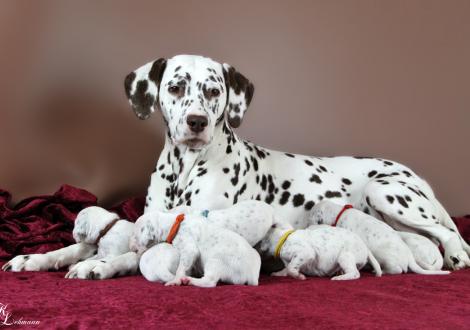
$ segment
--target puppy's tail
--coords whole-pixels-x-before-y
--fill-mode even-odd
[[[426,270],[417,264],[410,250],[409,255],[409,259],[408,268],[413,272],[418,274],[429,275],[446,275],[451,273],[449,271],[435,270]]]
[[[372,267],[377,277],[383,276],[382,275],[382,271],[380,265],[376,259],[373,255],[369,249],[368,254],[368,262]]]

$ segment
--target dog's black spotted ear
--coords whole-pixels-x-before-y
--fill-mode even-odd
[[[227,93],[227,97],[226,112],[228,121],[231,127],[236,128],[240,126],[246,111],[251,102],[254,92],[254,85],[244,76],[235,70],[235,68],[225,63],[223,65],[223,71]]]
[[[161,58],[148,63],[127,75],[125,79],[124,84],[126,95],[134,111],[138,118],[143,120],[148,118],[153,111],[158,107],[158,93],[161,81],[166,65],[166,59]]]

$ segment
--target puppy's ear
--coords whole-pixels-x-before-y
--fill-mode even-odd
[[[166,59],[161,58],[148,63],[127,75],[125,79],[124,84],[126,95],[134,111],[138,118],[143,120],[148,118],[153,111],[158,107],[158,95],[160,84],[166,65]]]
[[[227,93],[227,97],[226,112],[228,121],[231,127],[236,128],[240,126],[246,111],[251,102],[254,92],[254,85],[245,77],[228,64],[224,63],[223,66],[223,71]]]

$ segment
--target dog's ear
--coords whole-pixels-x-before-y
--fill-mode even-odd
[[[236,128],[240,126],[246,111],[251,102],[254,92],[254,85],[245,77],[228,64],[224,63],[223,66],[223,71],[227,93],[227,97],[226,112],[228,121],[231,127]]]
[[[159,106],[158,101],[159,100],[158,95],[160,84],[166,65],[166,59],[161,58],[148,63],[127,75],[125,79],[124,84],[126,95],[134,111],[138,118],[143,120],[148,118],[153,111]]]

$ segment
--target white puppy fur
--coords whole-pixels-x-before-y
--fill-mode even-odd
[[[266,234],[269,229],[274,222],[274,208],[263,202],[252,200],[247,200],[236,204],[228,208],[208,212],[206,218],[199,216],[203,212],[187,206],[177,207],[171,211],[175,218],[178,213],[192,214],[198,216],[197,219],[232,231],[243,237],[252,246],[256,245]],[[174,276],[179,259],[179,252],[169,244],[163,243],[152,247],[142,254],[140,262],[140,271],[147,280],[159,282],[169,282],[171,273]],[[143,237],[149,246],[155,243],[152,239]],[[146,232],[135,232],[136,236],[143,236]],[[141,219],[142,225],[145,218]],[[130,245],[135,246],[135,242]]]
[[[219,281],[234,284],[240,284],[257,285],[261,263],[260,256],[248,243],[243,237],[231,231],[204,221],[199,215],[188,214],[180,225],[179,229],[171,245],[178,250],[180,256],[174,279],[165,283],[165,285],[180,285],[185,284],[203,287],[215,287]],[[160,243],[165,241],[175,220],[174,213],[154,212],[149,212],[140,217],[135,224],[135,228],[133,237],[130,244],[133,251],[143,251],[149,244],[149,240]],[[188,273],[197,263],[203,271],[203,278],[188,277]]]
[[[369,262],[375,271],[376,276],[381,276],[381,270],[377,261],[367,247],[357,235],[341,228],[334,228],[330,226],[313,226],[308,229],[296,230],[289,235],[282,246],[279,256],[285,266],[283,270],[270,274],[274,276],[289,276],[303,280],[308,276],[331,276],[340,271],[344,274],[332,277],[332,280],[352,280],[360,277],[359,270]],[[274,224],[258,248],[264,257],[270,257],[275,256],[276,247],[284,234],[294,228],[287,224]]]
[[[342,214],[337,223],[337,227],[344,228],[358,235],[364,242],[379,262],[384,273],[389,274],[399,274],[408,272],[408,270],[421,274],[434,275],[448,274],[448,271],[426,270],[419,266],[416,262],[410,249],[404,242],[395,230],[383,222],[356,209],[348,209]],[[311,225],[322,224],[333,225],[343,206],[327,200],[325,200],[315,205],[307,222]]]
[[[398,232],[403,241],[407,244],[411,251],[417,264],[421,266],[423,269],[432,270],[438,270],[442,269],[443,265],[443,257],[440,252],[438,246],[428,238],[418,234],[406,232]]]
[[[155,282],[161,282],[165,283],[174,279],[179,260],[179,251],[170,244],[164,242],[153,246],[144,252],[140,258],[139,267],[142,274],[148,281]]]
[[[129,239],[133,231],[134,224],[126,220],[120,220],[118,215],[98,207],[88,207],[79,212],[75,221],[73,232],[73,237],[77,243],[62,249],[44,254],[34,254],[26,256],[17,256],[3,266],[4,270],[18,271],[27,270],[42,270],[57,269],[67,266],[72,265],[65,277],[69,278],[92,279],[101,279],[138,272],[138,256],[129,250]],[[118,221],[97,241],[100,235],[113,221]]]

